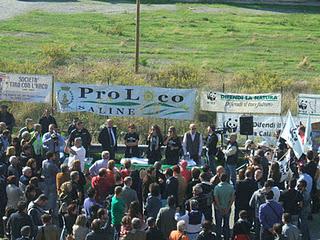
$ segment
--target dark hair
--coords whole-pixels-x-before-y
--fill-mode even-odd
[[[131,202],[129,207],[128,214],[131,218],[132,220],[135,217],[139,217],[140,213],[141,215],[140,209],[140,205],[138,201],[134,201],[132,202]]]
[[[95,232],[99,231],[101,227],[101,220],[99,219],[94,219],[91,224],[91,229]]]
[[[308,150],[307,153],[307,159],[312,160],[310,161],[314,160],[314,152],[312,150]]]
[[[160,195],[160,188],[159,184],[155,183],[152,183],[150,186],[150,192],[152,196],[157,197]]]
[[[18,212],[23,212],[27,207],[27,203],[24,201],[19,201],[17,204],[17,208]]]
[[[289,187],[293,189],[294,189],[297,183],[296,179],[294,178],[290,180]]]
[[[89,198],[93,198],[95,196],[96,192],[97,191],[93,188],[89,188],[87,191],[87,194]]]
[[[49,159],[55,156],[55,153],[51,152],[47,152],[46,154],[46,158]]]
[[[248,178],[252,178],[253,176],[253,172],[250,170],[248,168],[245,172],[245,177]]]
[[[192,167],[191,174],[192,178],[197,179],[198,179],[201,173],[200,169],[196,167],[194,167],[193,169]]]
[[[211,232],[212,230],[212,223],[210,221],[206,220],[202,225],[202,227],[203,231],[207,232]]]
[[[241,210],[239,213],[239,217],[243,219],[247,219],[248,217],[248,212],[245,210]]]
[[[174,196],[169,196],[167,200],[167,201],[169,207],[174,207],[176,202]]]
[[[274,194],[272,190],[266,193],[266,199],[268,200],[272,200],[274,196]]]
[[[274,180],[273,179],[269,179],[264,183],[264,187],[268,188],[269,186],[270,188],[274,186]]]
[[[41,216],[41,219],[43,223],[47,223],[51,222],[52,218],[53,217],[49,214],[45,214]]]
[[[31,227],[28,225],[24,226],[23,226],[20,231],[21,235],[21,236],[25,237],[29,237],[31,233]]]
[[[156,225],[155,224],[155,218],[154,217],[150,217],[147,219],[147,223],[149,227],[152,226]]]
[[[301,185],[306,188],[307,187],[307,183],[306,180],[302,179],[303,180],[299,180],[299,184],[303,184]]]
[[[290,223],[291,221],[291,217],[290,213],[284,213],[283,216],[283,218],[286,223]]]
[[[273,230],[277,235],[281,235],[282,233],[282,225],[279,223],[275,223],[273,226]]]
[[[203,172],[206,173],[210,172],[210,170],[211,170],[209,165],[207,164],[205,164],[202,168]]]
[[[104,215],[105,215],[106,211],[105,213],[105,209],[101,208],[97,211],[97,217],[100,218]]]
[[[173,176],[173,170],[171,168],[167,168],[165,171],[165,175],[168,175],[169,177]]]
[[[222,173],[220,177],[220,181],[223,182],[227,182],[229,177],[227,173]]]
[[[73,203],[69,205],[68,204],[67,211],[69,215],[72,215],[75,210],[77,209],[77,205]]]
[[[211,178],[210,175],[210,173],[206,172],[204,172],[200,174],[200,178],[201,180],[209,182]]]
[[[176,166],[173,166],[173,172],[177,173],[178,175],[180,172],[180,167],[178,165],[174,165]]]

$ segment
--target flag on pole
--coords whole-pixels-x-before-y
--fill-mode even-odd
[[[286,140],[287,144],[291,147],[294,152],[295,156],[299,159],[302,156],[303,152],[303,147],[300,138],[298,134],[298,129],[293,119],[290,111],[288,111],[286,124],[285,125],[283,129],[280,137]]]
[[[280,183],[281,183],[290,179],[290,176],[292,176],[292,172],[290,168],[290,150],[288,150],[284,157],[281,161],[277,161],[279,165],[281,176]]]
[[[305,131],[304,148],[304,152],[306,153],[307,151],[312,149],[312,129],[310,115],[309,113],[307,120]]]

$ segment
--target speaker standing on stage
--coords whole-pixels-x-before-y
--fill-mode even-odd
[[[206,146],[208,153],[207,151],[208,156],[208,160],[210,168],[213,174],[214,176],[216,172],[215,160],[216,161],[215,157],[217,153],[218,149],[217,150],[218,137],[216,133],[214,132],[215,130],[215,126],[213,125],[209,126],[208,125],[207,132],[208,130],[208,135],[206,139]]]
[[[105,126],[101,131],[99,134],[98,140],[99,142],[102,146],[102,151],[109,151],[110,155],[110,159],[114,160],[115,158],[115,154],[117,147],[117,131],[116,127],[113,126],[113,122],[112,119],[107,119]]]
[[[185,134],[183,140],[183,149],[185,157],[187,155],[191,156],[190,157],[190,159],[192,159],[198,164],[200,163],[203,143],[202,135],[198,132],[196,130],[196,125],[194,124],[190,124],[189,129],[191,130],[186,133]]]

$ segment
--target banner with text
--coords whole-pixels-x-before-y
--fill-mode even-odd
[[[281,94],[270,93],[262,94],[244,94],[226,93],[211,91],[202,91],[201,93],[200,100],[201,110],[218,112],[237,113],[262,113],[277,114],[281,113]]]
[[[299,94],[298,97],[298,103],[297,101],[298,109],[298,113],[299,115],[303,115],[320,116],[320,95],[308,94]]]
[[[18,74],[10,74],[0,73],[0,100],[5,100],[21,102],[29,102],[48,103],[50,102],[52,89],[52,76],[48,75],[40,75]]]
[[[192,120],[194,115],[194,110],[196,94],[196,91],[192,89],[180,89],[162,88],[137,86],[93,85],[66,83],[56,83],[55,85],[57,105],[60,112],[75,112],[77,111],[90,112],[101,115],[114,116],[134,116],[175,119],[183,119]]]

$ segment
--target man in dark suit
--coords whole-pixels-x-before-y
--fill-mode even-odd
[[[116,127],[113,126],[113,122],[112,119],[107,119],[106,124],[105,122],[105,127],[100,131],[98,139],[99,142],[102,146],[102,151],[109,151],[110,155],[110,159],[114,160],[117,147],[117,131]]]
[[[238,218],[241,210],[246,210],[248,214],[248,219],[251,223],[253,222],[254,214],[254,209],[249,206],[249,202],[254,192],[258,189],[258,185],[257,184],[254,180],[252,171],[248,170],[246,170],[245,175],[245,179],[243,180],[238,181],[236,185],[235,200],[235,223]]]
[[[216,133],[215,132],[215,126],[213,125],[209,126],[208,125],[207,132],[208,130],[208,135],[206,139],[206,147],[208,152],[207,153],[209,165],[213,175],[217,174],[216,173],[216,166],[215,161],[216,161],[215,157],[217,153],[218,149],[217,150],[218,137]]]

